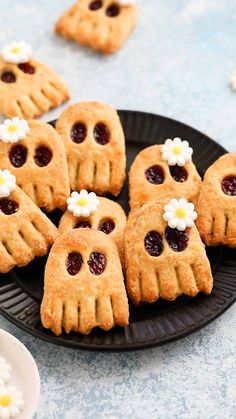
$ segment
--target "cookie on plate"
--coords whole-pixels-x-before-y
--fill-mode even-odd
[[[78,191],[85,189],[93,191],[100,195],[110,193],[116,196],[119,194],[125,179],[125,168],[126,164],[125,149],[125,140],[122,126],[117,112],[109,106],[98,102],[82,102],[68,107],[61,115],[56,124],[56,129],[63,139],[67,153],[71,190]]]
[[[11,120],[9,119],[0,125],[0,166],[8,169],[17,177],[17,183],[28,196],[41,208],[50,213],[54,208],[66,209],[66,200],[70,192],[67,162],[65,148],[58,134],[54,128],[46,123],[33,120],[26,121],[16,117]]]
[[[130,206],[132,210],[140,207],[144,204],[150,201],[155,201],[159,200],[168,202],[173,197],[179,198],[184,197],[195,204],[198,198],[201,186],[201,179],[194,164],[191,160],[193,151],[187,141],[182,141],[178,137],[173,140],[167,139],[164,145],[157,145],[151,146],[143,150],[138,154],[131,167],[129,175],[129,184]]]
[[[125,248],[127,271],[127,290],[130,297],[136,305],[143,303],[151,303],[161,298],[172,301],[183,294],[193,297],[199,292],[210,294],[213,282],[210,265],[206,255],[205,249],[194,222],[196,215],[193,204],[188,202],[184,199],[173,199],[166,206],[164,202],[151,202],[130,214],[125,231]]]
[[[89,334],[93,328],[97,326],[108,331],[115,325],[124,326],[128,325],[129,312],[128,303],[121,266],[116,245],[111,239],[100,231],[85,229],[77,229],[66,232],[57,239],[49,255],[45,271],[44,294],[41,309],[41,320],[44,327],[52,330],[57,335],[61,335],[63,327],[67,334],[72,331]]]
[[[109,199],[102,197],[97,198],[94,192],[88,193],[85,189],[79,192],[72,192],[71,197],[67,199],[68,209],[61,218],[59,226],[59,233],[63,233],[66,231],[77,228],[90,228],[101,231],[113,239],[117,246],[122,265],[124,265],[124,230],[126,223],[126,216],[123,210],[119,204]]]
[[[32,51],[29,45],[23,42],[12,42],[3,49],[0,54],[0,113],[8,117],[17,117],[30,119],[41,115],[50,109],[58,106],[65,101],[69,99],[69,93],[67,87],[53,70],[40,62],[32,58]]]
[[[198,215],[197,226],[203,241],[209,246],[225,245],[231,247],[236,247],[236,153],[227,154],[219,158],[213,165],[209,167],[205,174],[203,183],[197,206]]]
[[[0,170],[0,223],[1,227],[0,232],[0,257],[1,261],[0,268],[0,272],[5,273],[9,271],[15,266],[26,266],[35,256],[44,256],[57,237],[57,229],[51,222],[22,190],[16,184],[16,178],[7,169]]]
[[[95,50],[100,51],[106,54],[111,54],[119,50],[129,36],[135,25],[137,20],[137,7],[134,0],[117,0],[113,2],[109,0],[78,0],[59,20],[55,26],[55,31],[63,36],[67,39],[72,39],[83,45],[89,46]]]

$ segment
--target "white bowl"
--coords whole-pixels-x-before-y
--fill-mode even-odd
[[[4,357],[8,363],[12,366],[11,378],[8,384],[15,386],[18,390],[22,391],[24,396],[25,406],[21,413],[17,417],[17,419],[31,419],[36,412],[39,401],[40,391],[40,378],[37,366],[31,354],[19,340],[4,330],[0,329],[0,357]]]

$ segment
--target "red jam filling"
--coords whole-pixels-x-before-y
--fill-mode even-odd
[[[102,123],[98,123],[94,128],[93,134],[96,142],[101,145],[105,145],[109,142],[110,136],[110,132],[106,125]]]
[[[146,178],[150,183],[155,184],[162,184],[164,181],[165,177],[164,172],[161,166],[157,165],[155,165],[146,170],[145,174]]]
[[[83,260],[81,254],[76,252],[73,252],[69,254],[68,255],[66,263],[66,267],[69,274],[73,276],[77,274],[80,271],[83,264]]]
[[[2,198],[4,199],[0,199],[0,210],[6,215],[11,215],[17,212],[19,208],[19,206],[17,202],[6,198]]]
[[[155,231],[150,231],[146,236],[144,240],[144,245],[146,250],[151,256],[156,257],[160,256],[163,251],[164,246],[163,245],[162,237],[159,233]]]
[[[89,221],[85,220],[82,220],[80,221],[76,224],[74,228],[91,228],[91,225]]]
[[[178,252],[184,251],[187,247],[189,238],[189,235],[187,230],[183,231],[179,231],[178,229],[173,229],[169,227],[167,227],[165,233],[165,237],[168,244],[173,251]]]
[[[31,74],[31,75],[35,73],[35,67],[34,67],[30,64],[26,62],[27,63],[20,63],[18,66],[18,68],[22,71],[27,74]]]
[[[115,224],[113,220],[109,219],[101,221],[98,227],[98,231],[99,230],[105,233],[105,234],[109,234],[114,230],[115,226]]]
[[[16,145],[12,147],[9,152],[9,158],[11,163],[14,167],[18,168],[24,165],[25,161],[26,163],[27,155],[28,151],[26,147],[22,145]]]
[[[177,165],[173,166],[171,166],[169,167],[170,173],[172,177],[176,182],[180,182],[181,183],[186,181],[188,177],[188,173],[184,167],[181,167]]]
[[[86,125],[80,122],[75,124],[74,124],[71,130],[71,137],[72,141],[78,144],[82,143],[85,139],[87,135],[87,130]]]
[[[102,274],[104,272],[106,264],[106,259],[104,255],[98,252],[94,252],[90,254],[89,261],[88,260],[89,269],[92,274],[97,276]]]
[[[101,8],[103,4],[101,0],[96,0],[92,1],[89,5],[89,9],[93,11],[95,11]]]
[[[224,178],[222,182],[222,189],[225,194],[229,196],[236,196],[236,176],[229,176],[225,178]]]
[[[120,13],[120,8],[118,4],[113,4],[109,6],[106,10],[106,15],[109,17],[115,17],[119,15]]]
[[[47,166],[50,162],[52,158],[52,153],[50,149],[48,147],[44,146],[40,146],[35,150],[35,154],[34,159],[36,164],[41,167]]]
[[[15,74],[11,71],[10,70],[8,71],[4,71],[1,75],[1,80],[6,83],[12,83],[16,82],[16,78]]]

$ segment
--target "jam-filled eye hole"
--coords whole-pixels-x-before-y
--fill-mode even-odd
[[[236,196],[236,176],[227,176],[229,177],[225,177],[222,182],[222,189],[225,194],[229,196]]]
[[[98,123],[94,128],[93,135],[96,142],[101,145],[105,145],[109,142],[110,138],[110,132],[106,125],[103,123]]]
[[[76,275],[81,269],[83,264],[83,259],[80,253],[76,252],[72,252],[68,254],[68,255],[66,263],[66,267],[69,274],[72,276]]]
[[[92,1],[89,5],[89,9],[93,11],[95,11],[99,9],[103,6],[103,2],[100,0],[96,0]]]
[[[48,165],[50,162],[52,158],[52,153],[50,149],[48,147],[44,146],[40,146],[36,148],[34,158],[35,162],[39,167],[43,167]]]
[[[155,165],[146,170],[145,174],[146,178],[150,183],[155,184],[160,184],[164,183],[165,177],[164,172],[161,166],[157,165]]]
[[[16,81],[16,76],[13,72],[9,70],[6,70],[2,72],[1,76],[1,80],[6,83],[15,83]]]
[[[28,151],[26,147],[22,145],[16,145],[12,147],[9,152],[9,158],[11,163],[14,167],[18,168],[24,165],[25,161],[26,163],[27,155]]]
[[[146,250],[151,256],[156,257],[160,256],[163,251],[164,246],[163,245],[162,237],[159,233],[155,231],[150,231],[146,236],[144,240],[144,245]]]
[[[76,224],[74,228],[91,228],[91,225],[89,221],[87,220],[82,220],[77,223]]]
[[[104,232],[106,234],[110,234],[114,229],[115,228],[115,224],[113,220],[111,219],[105,219],[107,220],[102,220],[99,225],[98,228],[98,230]]]
[[[71,129],[71,137],[72,141],[78,144],[82,143],[85,139],[87,135],[87,129],[84,123],[79,122],[79,123],[74,124],[72,128]]]
[[[35,73],[35,67],[34,67],[30,64],[26,62],[27,63],[20,63],[18,66],[18,68],[22,71],[27,74],[31,74],[31,75]]]
[[[97,276],[102,274],[104,272],[106,264],[106,260],[105,256],[101,253],[97,252],[94,252],[90,254],[90,256],[88,262],[89,269],[92,274]]]
[[[115,17],[119,15],[120,13],[120,6],[117,4],[113,4],[109,6],[106,10],[106,15],[109,17]]]
[[[189,238],[188,230],[182,231],[177,230],[179,229],[173,229],[169,227],[167,227],[165,233],[165,237],[168,244],[173,251],[178,252],[184,251],[187,247]]]
[[[0,199],[0,210],[6,215],[11,215],[17,212],[19,208],[19,206],[17,202],[6,198],[2,198],[4,199]]]
[[[177,182],[183,183],[184,182],[188,179],[188,174],[187,170],[183,167],[181,167],[177,165],[173,166],[171,166],[169,167],[170,173],[173,179]]]

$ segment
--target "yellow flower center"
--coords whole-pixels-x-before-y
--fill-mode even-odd
[[[0,397],[0,406],[5,407],[11,406],[10,405],[12,401],[12,397],[9,395],[7,394]]]
[[[5,183],[5,179],[2,177],[0,177],[0,185],[4,185]]]
[[[18,47],[14,47],[11,49],[11,53],[16,54],[18,54],[20,52],[20,48]]]
[[[178,155],[182,153],[182,147],[180,146],[174,146],[172,149],[172,153],[176,155]]]
[[[187,214],[186,215],[186,210],[183,208],[177,208],[175,212],[176,217],[179,218],[185,218]]]
[[[9,126],[8,129],[9,132],[13,132],[12,133],[17,131],[17,126],[14,124],[13,124]]]
[[[77,202],[78,206],[83,207],[87,206],[88,204],[88,199],[86,198],[79,198]]]

